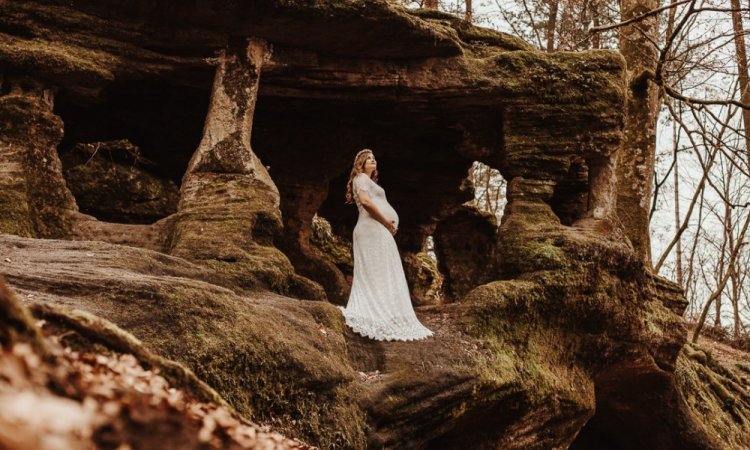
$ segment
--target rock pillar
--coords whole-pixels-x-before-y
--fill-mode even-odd
[[[63,135],[63,124],[61,119],[52,112],[53,104],[53,91],[44,88],[31,81],[25,80],[17,83],[13,82],[7,94],[0,96],[0,232],[27,237],[50,238],[62,238],[69,234],[77,208],[74,198],[66,186],[62,173],[62,168],[56,149]]]
[[[183,179],[177,216],[172,234],[170,249],[171,253],[212,267],[234,279],[238,285],[248,288],[268,288],[285,293],[297,290],[303,296],[312,296],[316,285],[296,275],[288,258],[273,245],[273,239],[281,233],[282,227],[278,190],[263,164],[251,149],[250,140],[261,68],[270,51],[264,41],[253,39],[233,38],[219,58],[202,140],[192,158]]]

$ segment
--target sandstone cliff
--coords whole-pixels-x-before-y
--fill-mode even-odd
[[[650,273],[637,258],[615,215],[616,182],[613,170],[621,138],[625,88],[622,57],[610,51],[542,54],[517,39],[435,12],[407,11],[386,1],[55,1],[5,0],[0,17],[0,269],[20,299],[37,316],[62,329],[62,343],[84,350],[132,353],[148,366],[157,358],[170,381],[247,417],[322,448],[446,448],[591,449],[746,448],[750,443],[750,401],[746,379],[717,364],[701,349],[685,345],[684,299],[678,287]],[[364,146],[376,149],[389,198],[402,217],[398,240],[415,299],[429,304],[417,312],[436,337],[418,343],[377,343],[347,331],[337,307],[348,295],[347,264],[340,249],[314,242],[313,215],[325,217],[340,240],[350,237],[356,214],[342,199],[353,153]],[[473,195],[465,173],[475,160],[497,168],[509,182],[506,208],[501,224],[462,205]],[[45,352],[37,326],[17,302],[3,301],[10,311],[1,343],[29,340]],[[445,285],[442,301],[423,301],[434,277],[422,267],[426,239],[433,234]]]

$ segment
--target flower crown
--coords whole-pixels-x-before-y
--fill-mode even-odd
[[[372,150],[368,149],[364,149],[360,151],[355,155],[354,161],[356,162],[356,161],[362,154],[367,153],[372,153]]]

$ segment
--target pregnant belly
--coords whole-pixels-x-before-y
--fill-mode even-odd
[[[398,227],[399,219],[398,215],[389,203],[384,201],[385,202],[380,202],[378,206],[379,206],[383,215],[390,221],[395,221],[396,227]]]

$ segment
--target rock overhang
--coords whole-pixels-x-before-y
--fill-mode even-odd
[[[383,85],[394,84],[403,89],[443,91],[450,88],[481,89],[483,85],[504,87],[507,93],[515,92],[519,83],[506,83],[509,70],[518,70],[519,81],[526,81],[524,71],[533,65],[545,66],[540,73],[557,68],[567,71],[566,63],[578,60],[582,75],[591,70],[614,71],[622,69],[622,60],[612,52],[600,51],[582,55],[544,55],[518,39],[492,30],[475,27],[448,15],[406,10],[386,1],[306,2],[262,1],[207,2],[195,3],[135,1],[125,2],[12,2],[6,4],[9,12],[0,21],[4,70],[48,76],[58,84],[81,88],[86,84],[106,83],[115,76],[119,79],[171,76],[181,83],[191,82],[178,76],[191,69],[210,70],[211,57],[224,46],[230,36],[251,36],[267,40],[278,48],[267,65],[269,69],[290,63],[299,69],[307,62],[329,67],[321,59],[339,59],[340,69],[376,75],[377,67],[369,66],[367,60],[401,62],[403,69],[420,60],[447,60],[452,68],[428,64],[414,71],[431,71],[432,76],[383,77]],[[317,31],[328,39],[319,42],[312,38]],[[284,25],[296,24],[298,32]],[[527,56],[508,56],[518,51]],[[583,85],[584,91],[591,93],[591,87]],[[298,81],[304,86],[305,76]]]
[[[620,143],[624,94],[624,62],[617,53],[608,51],[545,54],[506,34],[473,26],[444,12],[409,10],[385,1],[151,2],[9,2],[10,14],[0,20],[0,56],[9,84],[32,85],[55,92],[55,112],[66,122],[61,152],[80,143],[128,138],[156,165],[152,170],[179,183],[198,143],[211,92],[213,73],[222,60],[222,49],[234,39],[251,38],[267,46],[258,67],[257,103],[252,118],[252,146],[280,190],[285,227],[294,230],[294,221],[308,222],[301,232],[309,232],[310,215],[321,211],[340,235],[348,235],[354,218],[340,200],[354,150],[374,147],[383,167],[382,181],[405,224],[399,239],[405,250],[417,251],[436,224],[473,194],[462,182],[471,163],[478,160],[498,169],[507,180],[520,177],[548,184],[552,191],[576,170],[576,192],[542,196],[546,202],[576,203],[554,211],[575,211],[570,223],[588,212],[578,199],[590,189],[588,166],[605,166]],[[312,204],[309,196],[299,195],[301,191],[316,192]]]
[[[73,144],[87,134],[76,132],[76,121],[97,119],[93,104],[110,110],[113,96],[134,110],[120,116],[127,128],[146,121],[139,133],[202,128],[215,69],[237,70],[223,50],[234,37],[253,37],[255,51],[271,45],[267,58],[244,67],[258,88],[257,107],[253,112],[253,149],[242,140],[256,169],[262,172],[255,155],[272,169],[263,189],[251,178],[218,170],[190,173],[198,182],[182,190],[183,210],[148,231],[170,230],[154,248],[182,258],[147,252],[173,269],[189,263],[179,276],[201,281],[199,301],[240,309],[252,321],[265,322],[278,311],[294,325],[287,336],[257,334],[258,347],[274,348],[280,361],[289,348],[301,348],[304,362],[290,367],[306,372],[335,373],[328,381],[314,375],[284,412],[319,411],[303,400],[321,394],[320,387],[333,385],[354,426],[348,436],[363,446],[365,419],[374,428],[369,443],[402,441],[414,446],[447,442],[458,446],[479,417],[492,427],[491,435],[477,437],[477,442],[519,442],[546,434],[536,447],[567,446],[596,409],[607,404],[607,393],[595,392],[596,373],[642,372],[669,376],[685,336],[678,315],[686,306],[678,288],[647,273],[616,226],[589,204],[614,186],[609,163],[620,142],[625,91],[623,58],[611,51],[545,54],[501,33],[477,28],[443,13],[404,10],[384,1],[287,1],[117,2],[99,1],[6,2],[8,14],[0,18],[0,60],[6,84],[0,108],[28,99],[28,114],[49,137],[42,141],[33,129],[16,129],[18,142],[33,141],[53,153],[60,134],[57,117],[48,109],[53,98]],[[412,254],[426,235],[472,193],[460,184],[470,163],[479,159],[500,170],[509,182],[508,208],[496,236],[488,232],[479,243],[496,242],[492,279],[455,303],[423,309],[430,322],[452,329],[439,337],[461,361],[433,352],[433,343],[413,344],[413,354],[398,344],[374,348],[347,335],[335,308],[323,303],[301,303],[288,299],[252,299],[253,273],[270,281],[271,288],[287,292],[295,274],[272,240],[280,225],[278,184],[288,240],[306,239],[304,225],[318,209],[333,221],[344,216],[341,196],[351,157],[360,145],[377,147],[389,196],[411,225],[400,230],[401,250]],[[78,305],[108,315],[103,298],[122,303],[121,293],[104,292],[143,276],[106,273],[106,282],[94,283],[83,259],[77,269],[84,279],[72,281],[65,267],[40,282],[32,271],[45,264],[16,266],[11,282],[32,291],[88,292]],[[212,379],[262,414],[275,412],[277,397],[269,397],[270,404],[249,400],[234,379],[248,374],[224,366]],[[357,370],[368,370],[371,359],[390,372],[362,398],[351,400],[365,382],[350,389]],[[167,141],[150,146],[152,152],[182,157],[184,166],[198,144],[187,139],[172,148]],[[172,316],[144,334],[126,315],[115,315],[121,326],[132,327],[155,344],[166,338]],[[154,293],[124,288],[132,312],[153,305]],[[153,287],[181,315],[189,299],[176,296],[168,282]],[[288,367],[273,373],[261,371],[266,361],[248,363],[249,373],[286,381]],[[331,437],[326,429],[303,430],[288,428],[325,443]],[[64,242],[33,240],[41,255]],[[245,330],[228,327],[231,338],[249,345]],[[138,114],[162,100],[168,107],[148,117]],[[80,252],[98,254],[99,242],[80,243]],[[571,203],[564,225],[554,203]],[[134,249],[133,266],[149,262],[143,250]],[[194,114],[155,121],[187,106]],[[14,252],[31,244],[3,237]],[[638,384],[635,378],[613,387],[624,393]],[[669,395],[668,386],[652,387],[654,399]],[[193,347],[170,356],[190,360]],[[212,157],[223,153],[208,145],[202,151]],[[406,413],[413,392],[421,402]],[[185,199],[199,191],[204,195],[186,206]],[[255,104],[236,97],[239,107],[254,108]],[[315,356],[330,351],[336,364]],[[457,385],[448,393],[436,379]],[[335,350],[326,349],[326,335],[335,340]],[[205,234],[216,234],[217,240],[206,246]],[[477,277],[461,285],[462,291],[472,288]],[[261,382],[255,388],[260,396],[268,393]],[[379,394],[394,395],[386,402],[377,401]],[[507,412],[499,419],[484,412]],[[138,273],[161,267],[151,263]],[[180,95],[200,100],[178,102]],[[313,352],[305,342],[321,344]],[[130,247],[112,246],[113,254]],[[223,209],[227,196],[235,203]],[[580,205],[581,193],[591,196]],[[612,212],[606,201],[599,208]],[[429,414],[436,405],[442,414]]]

